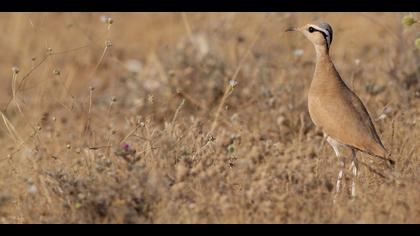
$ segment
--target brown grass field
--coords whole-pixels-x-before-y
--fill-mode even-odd
[[[409,26],[403,25],[401,19],[407,15],[420,19],[416,13],[133,13],[0,13],[0,30],[4,33],[0,40],[0,147],[0,223],[420,223],[420,54],[414,42],[420,31],[420,23]],[[351,174],[347,164],[343,191],[333,203],[338,163],[333,151],[310,119],[307,109],[307,93],[314,69],[315,52],[311,43],[300,34],[286,34],[283,30],[290,26],[301,25],[322,19],[333,25],[334,33],[331,55],[341,76],[360,97],[368,108],[383,141],[397,165],[391,170],[380,160],[365,154],[357,154],[362,164],[357,182],[358,197],[352,201],[349,192]],[[103,21],[102,15],[112,17],[112,24]]]

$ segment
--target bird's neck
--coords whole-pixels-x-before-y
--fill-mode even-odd
[[[315,45],[316,55],[316,63],[314,75],[311,85],[311,89],[323,91],[327,89],[327,91],[329,86],[333,86],[337,83],[341,83],[341,79],[337,72],[333,63],[329,55],[329,51],[327,47],[323,45]]]
[[[316,76],[317,75],[324,74],[328,72],[332,73],[335,69],[332,61],[329,55],[329,51],[326,45],[315,45],[316,55],[316,64],[315,73],[315,78],[319,77],[320,78],[325,78],[325,75],[321,76]]]
[[[323,60],[327,59],[330,60],[329,51],[329,47],[328,49],[327,45],[315,45],[316,55],[317,62]]]

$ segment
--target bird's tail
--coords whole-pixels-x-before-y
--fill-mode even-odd
[[[373,156],[383,160],[387,162],[388,167],[392,168],[395,166],[395,162],[392,158],[391,160],[391,153],[389,152],[387,152],[387,154],[383,156],[377,155],[372,153],[366,152],[369,154]]]
[[[395,166],[395,162],[392,158],[391,160],[391,152],[388,152],[384,147],[384,151],[383,155],[379,155],[369,151],[357,149],[356,147],[356,149],[362,152],[366,153],[370,155],[378,158],[387,162],[388,167],[392,168]]]

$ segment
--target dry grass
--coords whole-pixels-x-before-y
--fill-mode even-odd
[[[2,112],[0,136],[0,222],[9,223],[420,223],[419,135],[420,111],[419,54],[412,43],[418,31],[418,26],[404,27],[401,23],[402,14],[388,13],[363,14],[349,13],[269,13],[224,13],[188,14],[175,13],[109,14],[114,20],[112,26],[100,21],[101,14],[73,13],[15,13],[0,15],[1,40],[0,101]],[[381,136],[396,162],[395,168],[390,172],[381,161],[359,153],[360,160],[384,175],[385,179],[363,165],[358,180],[359,197],[353,201],[349,197],[349,178],[345,179],[345,191],[333,205],[334,187],[338,166],[335,156],[309,118],[306,97],[314,67],[314,49],[302,35],[282,33],[287,26],[305,24],[317,18],[330,22],[335,31],[332,56],[342,76],[361,97],[369,109]],[[20,71],[11,71],[16,65]]]

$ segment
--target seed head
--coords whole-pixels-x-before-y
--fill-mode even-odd
[[[229,83],[229,85],[233,88],[237,86],[238,82],[235,80],[230,80]]]
[[[420,49],[420,38],[417,38],[415,41],[415,45],[417,49]]]
[[[19,67],[15,66],[11,68],[13,69],[12,70],[14,74],[18,74],[20,70]]]
[[[58,69],[54,69],[53,72],[53,73],[55,76],[59,76],[61,73],[62,72]]]
[[[113,45],[111,40],[107,40],[105,43],[107,49],[108,48],[112,47],[112,45]]]
[[[227,147],[227,151],[231,154],[235,152],[235,146],[232,144],[231,144]]]
[[[113,20],[111,17],[108,17],[106,20],[106,24],[111,25],[112,25],[114,21]]]
[[[112,18],[108,16],[101,16],[100,20],[105,23],[109,25],[113,24],[113,22],[114,22]]]
[[[410,16],[406,15],[408,16],[404,16],[402,19],[402,23],[407,26],[410,26],[416,23],[417,22],[415,18],[414,20],[414,17]]]
[[[149,95],[148,98],[148,102],[151,104],[155,103],[154,102],[154,96],[153,95]]]

